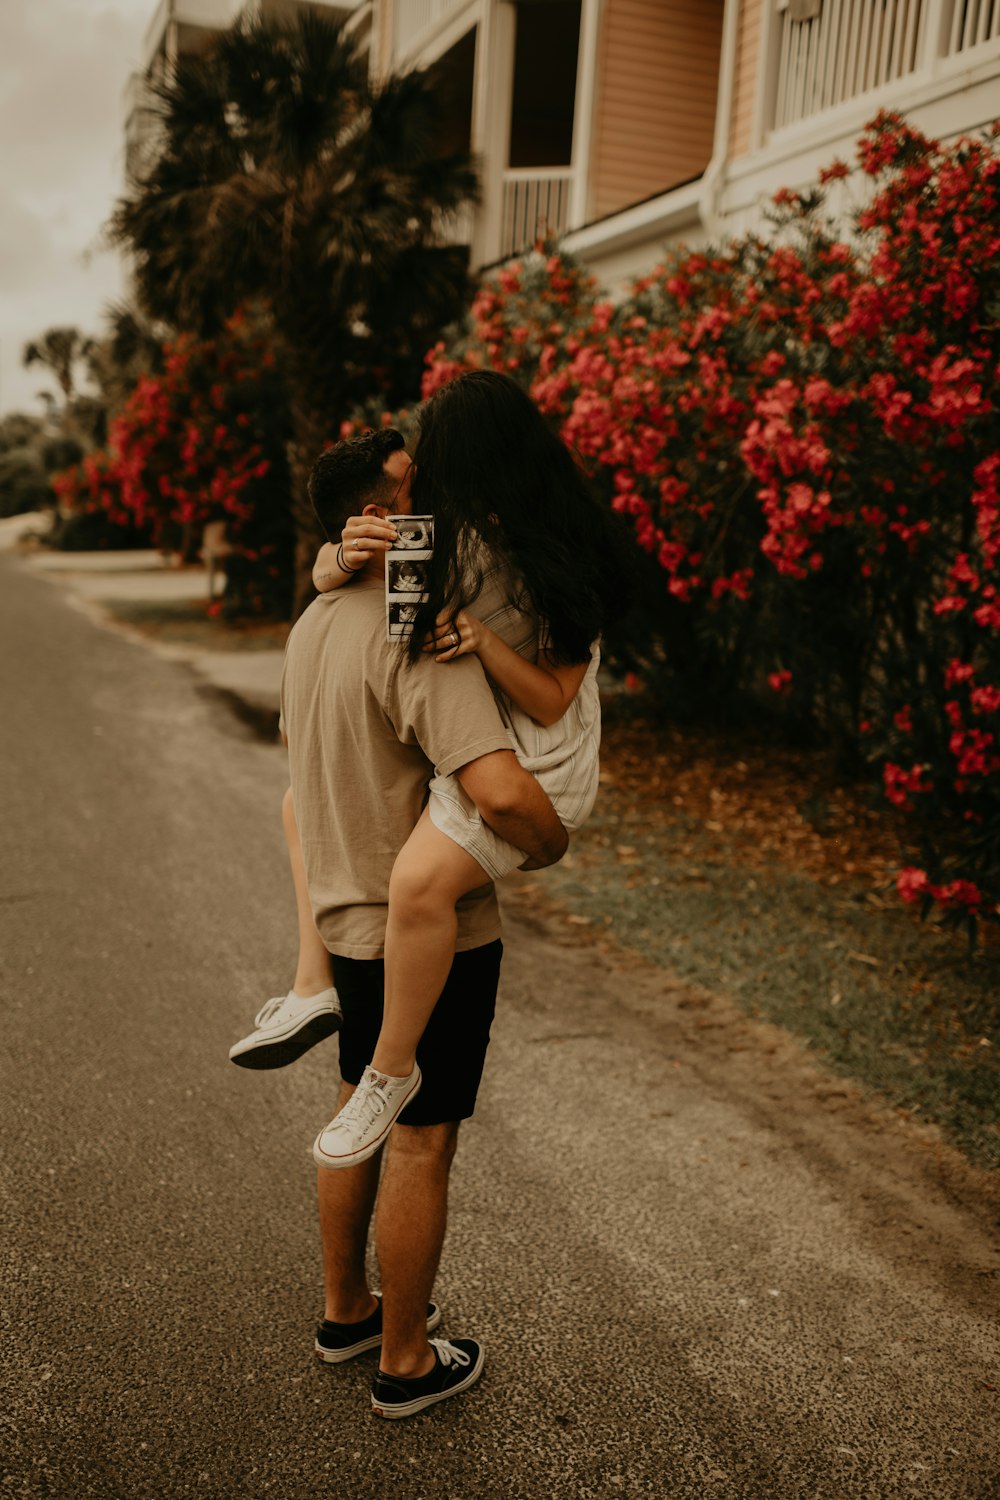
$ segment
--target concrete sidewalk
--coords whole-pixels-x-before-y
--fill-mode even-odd
[[[199,567],[178,567],[158,551],[82,552],[56,552],[43,549],[25,553],[20,560],[28,571],[50,577],[53,583],[72,594],[84,608],[137,637],[140,633],[113,619],[115,604],[164,604],[202,601],[208,598],[207,572]],[[209,650],[177,643],[165,644],[143,635],[143,641],[161,654],[186,661],[200,677],[216,689],[237,699],[256,715],[278,713],[283,655],[282,649]],[[44,532],[46,518],[28,514],[0,521],[0,550],[14,549],[25,532]]]

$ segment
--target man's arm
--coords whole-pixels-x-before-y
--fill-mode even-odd
[[[530,856],[524,868],[543,868],[560,860],[568,847],[568,835],[559,820],[548,797],[533,776],[522,768],[512,750],[496,750],[470,762],[455,772],[460,783],[494,833]]]

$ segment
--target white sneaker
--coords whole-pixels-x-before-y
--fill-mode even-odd
[[[257,1069],[277,1068],[292,1062],[318,1042],[334,1033],[341,1025],[342,1016],[336,990],[330,987],[314,997],[301,997],[293,990],[286,995],[269,1000],[255,1018],[255,1031],[238,1042],[229,1050],[229,1059],[239,1066]]]
[[[313,1146],[313,1157],[318,1165],[333,1169],[350,1167],[371,1157],[384,1142],[400,1113],[419,1091],[422,1079],[419,1067],[415,1066],[410,1075],[400,1078],[379,1073],[368,1066],[354,1093],[338,1114],[318,1136]]]

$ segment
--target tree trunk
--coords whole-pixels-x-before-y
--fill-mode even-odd
[[[348,415],[344,376],[344,350],[331,325],[328,290],[315,285],[304,272],[296,277],[296,293],[278,296],[273,311],[278,357],[287,384],[291,435],[288,451],[292,517],[295,535],[292,619],[296,620],[317,595],[310,576],[319,546],[327,539],[319,524],[308,494],[308,478],[323,449],[339,439],[341,422]]]
[[[337,435],[330,431],[329,417],[318,414],[303,403],[296,391],[293,395],[293,435],[288,447],[292,515],[295,533],[292,620],[296,620],[317,595],[311,577],[317,551],[326,538],[319,524],[308,494],[308,479],[313,466],[323,449]]]

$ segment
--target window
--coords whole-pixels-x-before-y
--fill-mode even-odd
[[[571,162],[581,5],[579,0],[520,0],[517,6],[513,90],[508,164],[512,169],[567,165]]]

